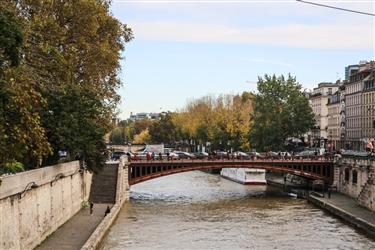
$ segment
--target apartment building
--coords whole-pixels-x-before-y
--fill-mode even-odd
[[[363,85],[362,102],[363,102],[362,109],[362,123],[363,139],[365,142],[372,141],[375,136],[375,98],[375,84],[374,80],[375,76],[375,69],[374,64],[368,64],[368,67],[364,69],[363,73],[364,73]]]
[[[346,130],[346,147],[356,150],[362,150],[369,139],[373,137],[371,133],[373,133],[372,124],[375,114],[372,108],[375,107],[375,90],[372,86],[374,75],[374,61],[361,64],[358,65],[358,70],[352,71],[348,81],[345,85],[345,89],[346,123],[345,122]]]
[[[134,121],[142,120],[146,119],[155,120],[160,120],[161,113],[150,113],[142,112],[140,113],[135,114],[131,113],[130,116],[131,117],[127,120]]]
[[[328,109],[327,105],[329,96],[330,96],[338,90],[339,85],[335,83],[320,83],[317,88],[314,88],[312,93],[309,98],[310,104],[314,114],[315,121],[315,125],[311,132],[312,141],[312,146],[319,147],[325,147],[328,139]]]
[[[341,142],[340,144],[341,138],[341,113],[340,115],[341,107],[341,95],[339,90],[328,96],[327,109],[327,128],[328,144],[331,150],[336,150],[340,148],[341,148]]]

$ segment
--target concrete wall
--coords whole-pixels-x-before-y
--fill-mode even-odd
[[[374,180],[375,176],[375,161],[365,158],[340,158],[335,166],[335,181],[336,187],[338,191],[351,197],[358,200],[359,204],[363,205],[373,211],[375,211],[375,184]],[[357,173],[357,184],[353,180],[353,173],[355,170]],[[345,179],[345,172],[349,173],[349,179]]]
[[[75,161],[54,166],[38,169],[0,178],[0,249],[32,249],[39,244],[48,236],[80,210],[83,201],[87,201],[91,184],[91,173],[84,171],[80,171],[79,161]],[[35,186],[31,188],[32,184]]]

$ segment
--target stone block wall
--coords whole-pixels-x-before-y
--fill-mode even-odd
[[[32,249],[42,242],[46,237],[52,233],[81,209],[83,202],[88,200],[92,175],[86,171],[80,170],[79,162],[75,161],[25,172],[10,176],[0,177],[0,249]]]
[[[337,160],[335,166],[335,173],[337,173],[337,176],[335,176],[335,185],[338,191],[351,197],[358,200],[359,204],[363,205],[373,211],[375,211],[375,160],[368,158],[342,158]],[[355,181],[355,172],[357,177]]]

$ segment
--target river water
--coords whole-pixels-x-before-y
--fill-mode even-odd
[[[245,186],[223,179],[219,176],[196,171],[163,177],[135,185],[131,187],[131,200],[124,205],[117,219],[104,241],[102,246],[102,250],[113,249],[375,249],[375,242],[361,233],[301,199],[295,199],[287,196],[276,189],[268,186]]]

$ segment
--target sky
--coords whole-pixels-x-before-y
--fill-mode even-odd
[[[256,91],[257,77],[266,74],[286,75],[291,73],[304,88],[311,89],[321,82],[334,82],[338,79],[344,79],[344,66],[357,63],[362,60],[375,60],[375,17],[330,9],[302,3],[292,0],[231,0],[113,0],[111,10],[113,15],[133,29],[134,39],[126,45],[122,61],[121,77],[123,85],[118,92],[123,100],[119,106],[119,118],[126,119],[131,113],[148,112],[175,111],[184,107],[187,102],[207,95],[236,94],[246,91]],[[309,0],[318,3],[366,12],[375,13],[375,0],[338,0],[325,1]]]

